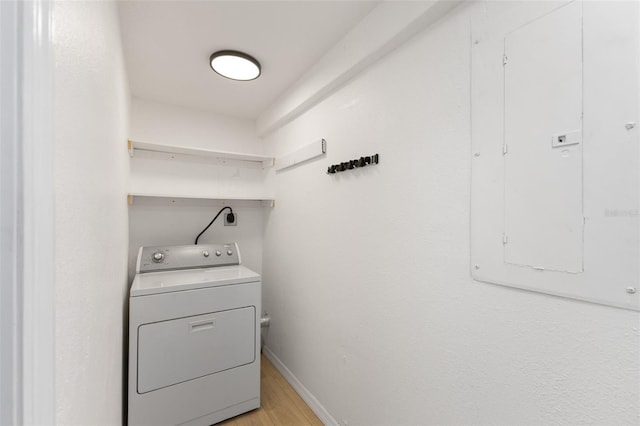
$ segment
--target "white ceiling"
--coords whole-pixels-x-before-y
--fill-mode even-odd
[[[197,1],[182,1],[128,1],[119,3],[119,9],[122,40],[130,87],[133,96],[156,101],[206,110],[227,115],[255,119],[367,14],[380,2],[351,0],[335,1]],[[262,74],[256,81],[239,82],[223,78],[210,69],[208,61],[212,52],[224,49],[241,50],[253,56],[262,63]]]

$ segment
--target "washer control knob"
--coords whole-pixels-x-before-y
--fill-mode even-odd
[[[221,256],[222,253],[218,250],[215,252],[216,256]]]
[[[227,250],[227,255],[229,255],[229,256],[233,255],[233,251],[231,250]]]
[[[160,252],[155,252],[152,256],[152,258],[153,262],[158,263],[162,262],[163,261],[165,256],[164,253]]]
[[[209,257],[209,255],[210,255],[208,251],[206,251],[206,250],[202,252],[203,256],[205,257]]]

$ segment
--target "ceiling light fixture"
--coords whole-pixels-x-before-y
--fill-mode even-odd
[[[258,61],[251,56],[242,52],[230,50],[223,50],[213,53],[210,57],[210,66],[215,72],[222,76],[233,80],[246,81],[253,80],[259,77],[261,73],[261,67]]]

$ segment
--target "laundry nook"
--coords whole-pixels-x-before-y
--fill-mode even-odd
[[[636,0],[242,0],[36,0],[0,2],[0,425],[285,426],[637,425],[640,417],[640,2]]]

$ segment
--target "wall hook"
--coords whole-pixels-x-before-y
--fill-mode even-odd
[[[366,166],[379,163],[379,154],[374,154],[370,156],[363,156],[357,159],[351,160],[337,164],[330,165],[327,170],[327,174],[333,174],[356,168],[366,167]]]

